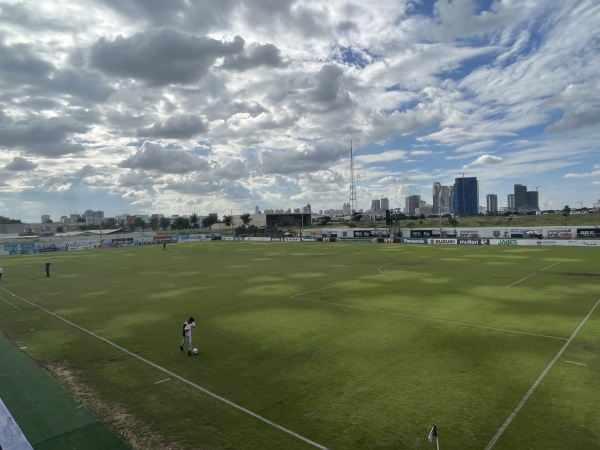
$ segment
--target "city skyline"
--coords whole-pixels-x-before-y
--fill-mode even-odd
[[[539,191],[541,208],[590,207],[600,196],[600,166],[598,155],[600,136],[600,74],[599,41],[600,5],[594,0],[571,2],[484,0],[439,1],[381,0],[376,8],[358,0],[309,0],[201,2],[162,2],[87,0],[21,2],[0,0],[0,212],[2,216],[33,222],[45,213],[57,218],[71,210],[102,209],[111,217],[131,210],[143,215],[249,211],[259,203],[262,209],[313,204],[316,209],[339,209],[356,200],[356,210],[368,210],[373,199],[388,198],[390,207],[402,207],[407,196],[431,197],[432,182],[450,185],[459,176],[479,178],[479,205],[486,205],[486,194],[498,194],[498,207],[507,206],[507,196],[519,182]]]
[[[456,190],[456,186],[468,181],[477,192],[478,181],[477,177],[467,178],[456,178],[453,186],[444,186],[437,182],[433,182],[433,190],[430,203],[419,195],[411,195],[404,198],[404,206],[390,206],[388,198],[371,199],[371,208],[361,209],[356,213],[383,213],[387,210],[400,210],[405,213],[414,214],[414,208],[425,207],[429,212],[425,215],[454,214],[459,215],[463,204],[461,200],[453,202],[453,191],[462,194],[462,190]],[[524,212],[544,209],[538,203],[538,191],[528,191],[527,186],[520,184],[514,184],[514,193],[506,194],[507,200],[507,205],[503,207],[498,207],[498,194],[485,194],[486,205],[479,204],[476,208],[473,204],[463,212],[467,215],[475,215],[484,212],[500,213],[508,211],[519,211]],[[333,211],[347,215],[351,215],[349,203],[344,203],[342,208],[317,209],[313,211],[310,203],[299,207],[278,207],[261,209],[259,205],[254,205],[254,211],[250,213],[250,209],[234,213],[233,211],[223,214],[216,212],[199,213],[195,211],[191,213],[175,213],[169,216],[159,212],[155,212],[148,214],[138,214],[134,212],[122,213],[106,217],[121,218],[127,216],[149,217],[153,216],[176,217],[187,217],[193,214],[203,217],[215,214],[220,218],[230,215],[237,216],[245,214],[287,213],[309,213],[325,215]],[[59,220],[85,216],[100,213],[104,219],[104,210],[95,211],[88,209],[81,213],[77,212],[61,215]],[[525,206],[514,200],[519,190],[523,191]],[[47,214],[42,214],[40,223],[45,223],[47,219],[57,222]],[[593,207],[597,208],[600,201],[593,203]],[[479,213],[473,213],[475,209]]]

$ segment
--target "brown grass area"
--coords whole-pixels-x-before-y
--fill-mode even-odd
[[[46,363],[44,367],[51,375],[56,380],[97,418],[136,450],[145,450],[149,449],[162,450],[183,450],[187,449],[178,443],[169,442],[153,431],[151,427],[141,422],[119,405],[109,404],[102,400],[93,388],[82,383],[78,380],[76,375],[69,367],[66,361],[55,361]]]

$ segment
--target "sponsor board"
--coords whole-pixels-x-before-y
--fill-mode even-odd
[[[516,239],[492,239],[494,240],[490,240],[490,244],[495,245],[511,246],[522,245],[526,245],[524,241],[520,241]]]
[[[408,244],[427,244],[427,239],[408,238],[404,238],[400,241],[403,243]]]
[[[456,244],[458,240],[454,239],[429,239],[429,243],[432,244]]]
[[[485,239],[458,239],[456,244],[463,245],[489,245],[490,241],[491,240]]]
[[[554,239],[573,239],[573,234],[571,229],[544,229],[544,236],[545,238]]]
[[[460,238],[465,238],[476,239],[480,237],[480,231],[478,230],[462,230],[458,233]]]
[[[597,228],[577,228],[577,237],[587,238],[594,237],[596,238],[600,237],[600,227],[595,227]]]

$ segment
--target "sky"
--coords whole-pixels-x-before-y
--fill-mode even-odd
[[[313,211],[339,209],[350,200],[352,147],[357,207],[369,210],[373,199],[389,198],[390,207],[404,207],[405,196],[418,195],[431,204],[433,181],[452,186],[457,177],[474,176],[479,180],[480,205],[485,206],[487,194],[496,194],[501,207],[517,183],[539,192],[540,208],[589,207],[600,199],[600,9],[598,0],[564,1],[530,0],[377,0],[195,0],[0,0],[0,216],[36,223],[44,213],[54,220],[90,209],[104,211],[106,217],[124,214],[235,215],[260,209],[294,209],[310,204]]]

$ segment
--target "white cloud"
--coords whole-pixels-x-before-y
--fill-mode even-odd
[[[370,207],[370,195],[386,195],[403,205],[402,194],[419,190],[427,199],[432,181],[451,179],[466,166],[484,182],[504,183],[505,191],[514,183],[546,183],[557,204],[565,204],[582,189],[577,180],[595,178],[599,132],[600,68],[596,44],[600,10],[594,0],[583,0],[573,4],[540,0],[491,2],[438,0],[429,14],[427,4],[404,0],[381,0],[375,8],[360,0],[307,0],[190,2],[181,0],[162,2],[103,0],[5,2],[0,9],[0,165],[2,174],[1,215],[18,216],[26,199],[33,218],[45,212],[59,218],[71,204],[84,203],[93,191],[109,216],[130,209],[145,213],[182,213],[179,208],[224,210],[297,207],[300,201],[317,209],[338,208],[348,199],[349,143],[353,140],[360,207]]]

